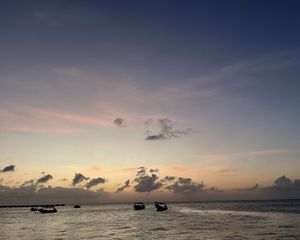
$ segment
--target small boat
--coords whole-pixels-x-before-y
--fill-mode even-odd
[[[74,208],[81,208],[81,206],[79,205],[74,205]]]
[[[168,208],[166,204],[164,203],[159,202],[155,202],[155,206],[158,212],[159,211],[164,211],[168,210]]]
[[[33,207],[29,210],[34,211],[38,211],[38,208],[35,208]]]
[[[133,207],[134,207],[135,210],[141,210],[145,209],[145,206],[143,202],[136,202]]]
[[[40,214],[41,213],[56,213],[57,211],[55,207],[51,208],[53,209],[43,209],[45,208],[39,209]]]

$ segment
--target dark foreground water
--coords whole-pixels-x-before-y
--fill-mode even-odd
[[[37,212],[32,212],[28,209],[0,209],[0,239],[22,239],[26,240],[37,239],[43,240],[48,239],[170,239],[174,240],[179,239],[290,239],[300,239],[300,200],[292,201],[260,201],[238,202],[183,203],[169,204],[169,210],[165,212],[156,212],[153,205],[146,205],[146,209],[141,211],[134,211],[130,204],[119,204],[88,206],[83,206],[79,210],[72,207],[58,207],[58,212],[54,214],[41,214]]]

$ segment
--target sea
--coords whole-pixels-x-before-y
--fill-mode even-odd
[[[133,210],[132,204],[117,204],[83,205],[78,209],[68,206],[57,207],[58,213],[42,214],[38,212],[32,212],[27,208],[0,208],[0,240],[14,240],[18,239],[27,240],[38,239],[42,240],[53,239],[57,240],[64,239],[148,239],[170,239],[174,240],[209,239],[222,239],[226,240],[241,239],[300,239],[300,200],[278,200],[276,201],[234,201],[212,202],[174,203],[168,203],[169,210],[162,212],[156,212],[154,205],[150,203],[146,205],[146,210]]]

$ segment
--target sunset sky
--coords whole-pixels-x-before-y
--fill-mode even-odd
[[[12,1],[2,0],[0,4],[0,170],[0,195],[9,192],[32,189],[35,193],[59,188],[68,191],[81,191],[85,194],[109,194],[110,201],[153,198],[165,194],[167,199],[185,199],[182,195],[187,194],[189,199],[197,199],[207,195],[206,199],[232,198],[241,192],[247,192],[246,198],[251,196],[251,191],[263,192],[278,187],[292,189],[293,196],[300,197],[300,28],[299,1],[81,1]],[[283,175],[282,184],[274,181]]]

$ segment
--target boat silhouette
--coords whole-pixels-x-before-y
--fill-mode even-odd
[[[81,208],[81,206],[79,205],[74,205],[74,208]]]
[[[141,210],[145,209],[145,206],[143,202],[136,202],[133,207],[134,207],[135,210]]]
[[[56,213],[57,211],[55,207],[51,208],[53,209],[44,209],[46,208],[39,209],[39,212],[42,213]]]
[[[166,203],[159,202],[155,202],[155,206],[158,212],[159,211],[164,211],[168,210],[168,208],[166,204]]]

